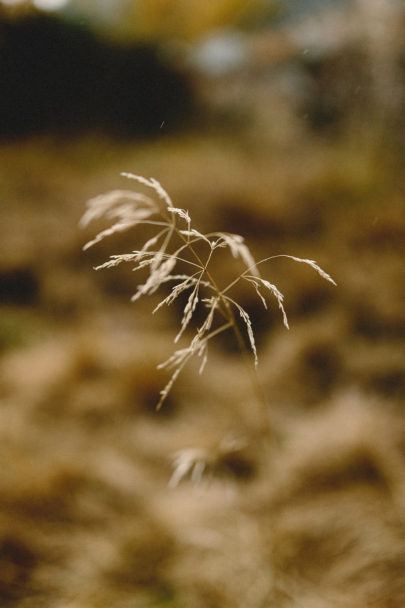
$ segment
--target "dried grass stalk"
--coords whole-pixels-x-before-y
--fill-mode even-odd
[[[147,280],[138,287],[131,300],[135,301],[144,296],[153,294],[168,283],[173,283],[168,294],[158,303],[153,312],[170,305],[182,294],[189,292],[178,332],[174,340],[176,344],[192,323],[197,307],[205,307],[205,318],[200,326],[195,326],[193,335],[187,347],[176,350],[168,360],[158,366],[172,371],[172,375],[161,393],[157,407],[160,408],[183,368],[195,354],[201,358],[200,374],[204,368],[207,360],[208,342],[219,334],[230,329],[234,331],[242,352],[246,354],[245,341],[236,321],[235,312],[243,319],[255,367],[259,364],[252,322],[246,310],[229,294],[234,286],[242,280],[253,287],[261,303],[267,309],[266,295],[274,296],[281,311],[284,325],[289,328],[282,294],[276,286],[261,277],[259,267],[262,263],[283,257],[311,266],[324,279],[334,284],[333,280],[315,261],[284,254],[269,257],[256,262],[242,236],[224,232],[202,233],[191,226],[191,219],[188,211],[175,207],[170,197],[158,181],[129,173],[122,173],[124,177],[135,181],[150,191],[150,195],[128,190],[115,190],[90,200],[81,222],[82,226],[104,217],[113,224],[100,232],[84,246],[86,250],[110,235],[140,226],[153,226],[157,233],[144,242],[141,248],[125,254],[113,255],[96,269],[111,268],[125,262],[133,264],[133,270],[148,270]],[[228,249],[232,256],[242,264],[243,270],[224,286],[220,287],[212,276],[211,270],[214,266],[217,250]],[[181,272],[176,272],[176,267],[181,265]]]

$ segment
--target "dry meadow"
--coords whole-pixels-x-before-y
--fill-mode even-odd
[[[405,349],[405,285],[403,269],[405,238],[403,143],[395,127],[373,119],[372,111],[363,123],[356,115],[341,128],[317,132],[296,121],[284,103],[257,90],[257,122],[242,115],[220,117],[175,135],[129,142],[94,134],[71,138],[44,136],[0,144],[0,605],[8,608],[402,608],[405,604]],[[237,297],[252,319],[259,359],[258,377],[269,408],[265,412],[274,434],[263,433],[263,417],[233,334],[223,333],[213,345],[203,375],[198,374],[199,362],[190,361],[159,411],[155,407],[169,374],[156,366],[171,355],[185,303],[183,298],[151,315],[164,291],[131,304],[139,279],[126,265],[94,272],[109,256],[138,248],[136,233],[116,234],[84,252],[83,245],[95,234],[92,228],[78,228],[87,200],[109,190],[131,187],[120,175],[124,170],[160,180],[178,208],[188,209],[196,226],[203,232],[226,231],[243,235],[256,259],[283,253],[315,260],[338,282],[336,288],[304,265],[281,258],[263,268],[263,275],[283,292],[291,330],[284,328],[276,300],[265,310],[252,291],[237,288]],[[215,266],[216,279],[223,282],[235,260],[225,255]]]

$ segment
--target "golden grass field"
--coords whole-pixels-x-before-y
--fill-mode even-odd
[[[237,134],[229,130],[186,133],[149,142],[121,143],[90,135],[68,141],[47,137],[0,145],[0,403],[0,599],[3,607],[35,608],[402,608],[405,604],[405,419],[403,405],[405,383],[403,254],[405,242],[404,183],[400,154],[386,149],[377,137],[361,132],[328,139],[303,136],[283,147],[247,131]],[[259,375],[279,439],[265,450],[261,442],[254,394],[232,339],[222,338],[212,350],[204,374],[199,376],[193,363],[184,371],[160,413],[153,408],[168,376],[155,365],[170,356],[182,309],[176,305],[152,316],[153,298],[130,304],[137,277],[126,267],[96,273],[91,269],[112,254],[136,248],[136,235],[124,234],[82,253],[82,247],[94,232],[77,228],[87,199],[109,190],[129,186],[120,175],[121,170],[154,177],[164,185],[178,207],[187,208],[198,228],[242,233],[256,258],[282,253],[314,259],[338,282],[335,288],[308,268],[284,259],[265,267],[264,275],[284,292],[291,330],[284,329],[276,304],[266,312],[245,292],[239,296],[251,314],[259,351]],[[169,487],[175,456],[184,449],[191,459],[208,461],[207,475],[197,484],[187,477],[175,487]],[[219,276],[228,271],[228,261],[218,267]]]

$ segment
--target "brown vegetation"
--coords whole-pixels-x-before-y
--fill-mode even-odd
[[[338,133],[319,134],[305,128],[283,141],[252,123],[232,129],[198,131],[152,142],[118,143],[94,135],[68,141],[46,138],[1,144],[0,331],[0,604],[12,608],[154,608],[165,606],[184,608],[402,608],[405,602],[405,526],[404,311],[403,250],[405,241],[404,194],[400,133],[391,139],[392,125],[372,122],[354,129],[352,121]],[[283,253],[316,260],[338,281],[338,290],[321,281],[311,268],[286,259],[269,268],[269,279],[284,292],[291,331],[281,325],[276,301],[265,315],[249,295],[237,293],[251,317],[260,360],[259,377],[269,404],[268,414],[279,436],[268,454],[258,436],[255,398],[235,344],[226,338],[213,345],[203,376],[191,361],[159,412],[153,408],[168,376],[155,366],[169,356],[185,303],[161,309],[152,318],[153,298],[130,302],[139,281],[126,267],[95,273],[90,268],[104,262],[110,253],[128,251],[134,244],[129,234],[116,235],[83,254],[82,246],[94,233],[77,229],[86,201],[104,191],[127,186],[120,171],[157,176],[179,208],[186,208],[203,232],[218,230],[242,233],[256,258]],[[219,278],[228,274],[226,259],[217,268]]]

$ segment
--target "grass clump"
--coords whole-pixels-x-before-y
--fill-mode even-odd
[[[256,261],[240,235],[224,232],[202,233],[193,227],[188,211],[175,207],[169,195],[157,180],[123,172],[123,176],[138,183],[146,191],[115,190],[91,199],[80,224],[87,226],[90,222],[104,218],[111,222],[110,226],[100,232],[84,246],[86,250],[111,235],[139,227],[148,235],[139,248],[128,253],[111,255],[106,262],[96,267],[96,270],[115,267],[123,263],[131,263],[134,271],[146,271],[146,280],[138,286],[131,300],[136,301],[143,296],[155,294],[161,287],[168,287],[168,294],[154,307],[153,314],[165,306],[169,306],[180,297],[186,297],[179,330],[174,340],[176,344],[195,320],[193,333],[188,345],[175,351],[169,358],[157,367],[171,371],[171,377],[161,392],[157,407],[161,407],[185,365],[195,356],[201,358],[200,373],[204,370],[207,359],[209,343],[218,335],[229,330],[234,332],[242,354],[247,364],[258,397],[265,405],[265,400],[258,381],[256,371],[258,359],[254,332],[249,314],[232,295],[232,290],[238,283],[243,282],[253,289],[263,306],[267,309],[269,297],[274,298],[280,310],[285,328],[289,327],[282,294],[277,287],[261,275],[260,266],[278,258],[286,258],[311,266],[321,277],[334,284],[333,280],[315,261],[284,254],[275,255]],[[226,249],[240,265],[226,284],[220,285],[215,276],[216,256]],[[198,307],[202,312],[197,318],[196,311]],[[242,329],[237,321],[239,317],[242,321]]]

